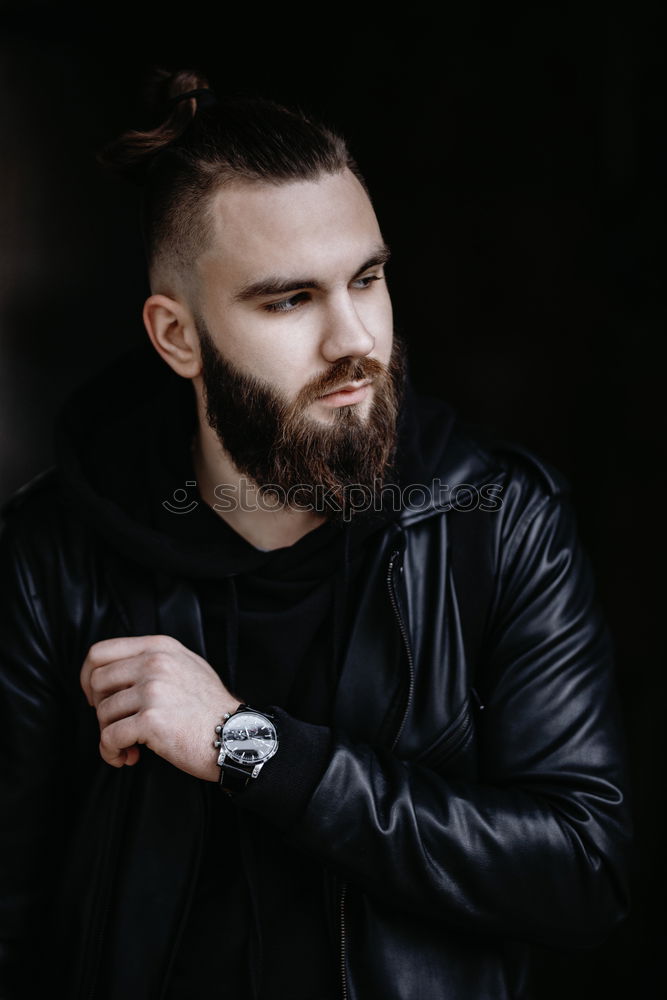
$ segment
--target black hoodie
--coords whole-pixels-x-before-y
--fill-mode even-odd
[[[258,961],[257,944],[250,941],[251,905],[257,908],[262,939],[263,990],[295,1000],[327,997],[336,980],[334,929],[326,924],[318,863],[285,848],[277,834],[297,821],[330,758],[329,717],[368,544],[376,532],[401,511],[386,509],[372,520],[339,525],[326,522],[290,546],[266,552],[251,545],[200,499],[189,445],[196,427],[195,397],[189,381],[176,375],[147,343],[123,356],[76,391],[63,407],[56,424],[56,459],[62,490],[81,517],[125,558],[153,571],[158,582],[162,574],[187,576],[194,584],[200,601],[208,659],[230,691],[244,701],[275,714],[280,741],[279,752],[236,801],[262,818],[252,838],[256,873],[246,888],[232,803],[210,782],[211,822],[199,885],[174,967],[168,1000],[202,994],[224,983],[226,991],[247,987],[247,961]],[[453,415],[441,402],[415,396],[409,377],[399,423],[398,486],[429,481],[448,439]],[[298,951],[299,975],[295,977],[292,958]]]

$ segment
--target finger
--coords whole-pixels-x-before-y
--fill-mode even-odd
[[[142,674],[142,659],[140,655],[129,659],[122,659],[96,668],[91,671],[89,682],[89,704],[98,708],[103,699],[122,689],[130,687],[140,681]]]
[[[102,758],[108,763],[116,767],[124,766],[128,758],[127,751],[132,748],[135,744],[144,742],[139,736],[139,715],[134,715],[117,721],[107,726],[101,731],[99,748]]]
[[[80,673],[80,683],[89,704],[93,704],[91,697],[90,678],[93,671],[98,668],[120,659],[129,659],[143,652],[152,651],[173,651],[177,648],[182,649],[182,644],[173,637],[167,635],[159,634],[153,635],[120,637],[101,640],[91,645],[82,665]]]
[[[117,690],[98,701],[96,712],[101,731],[112,723],[136,714],[142,708],[141,693],[135,685]]]
[[[131,766],[135,765],[140,758],[140,749],[136,744],[134,746],[121,751],[119,757],[113,762],[113,766],[119,767],[124,765]],[[104,758],[104,755],[101,750],[101,754]]]
[[[112,765],[116,767],[127,766],[133,766],[140,760],[140,749],[136,744],[134,746],[121,751],[118,758],[117,757]]]
[[[126,750],[125,753],[126,754],[125,765],[132,766],[136,764],[140,758],[140,749],[138,745],[134,745]]]

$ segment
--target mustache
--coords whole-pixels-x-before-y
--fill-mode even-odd
[[[313,379],[300,390],[292,405],[292,409],[298,411],[305,408],[320,397],[335,389],[341,384],[366,380],[373,381],[377,378],[386,377],[388,369],[385,365],[373,358],[343,358],[324,374]]]
[[[352,508],[348,492],[350,484],[367,486],[374,495],[380,483],[396,480],[397,420],[403,398],[406,355],[403,339],[394,328],[391,356],[387,364],[368,356],[343,356],[305,383],[291,400],[267,380],[239,368],[220,353],[203,321],[197,324],[203,367],[203,389],[207,420],[240,474],[250,477],[261,489],[293,490],[296,484],[302,484],[292,500],[309,508],[314,487],[328,491],[325,512],[328,519],[348,518]],[[333,411],[333,422],[324,422],[309,416],[308,405],[345,383],[363,381],[373,383],[372,402],[363,420],[355,406],[342,406]]]

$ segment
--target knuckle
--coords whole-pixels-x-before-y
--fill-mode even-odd
[[[160,718],[160,714],[156,708],[148,706],[139,713],[141,717],[141,732],[145,740],[155,737],[159,730]]]
[[[105,727],[111,724],[110,720],[113,718],[113,709],[110,703],[111,699],[111,696],[102,699],[98,704],[96,710],[100,727]]]
[[[113,739],[113,735],[110,731],[112,727],[108,726],[101,731],[100,740],[100,746],[103,751],[107,753],[111,752],[114,748]]]
[[[159,694],[161,687],[160,681],[155,678],[148,678],[143,684],[144,694],[147,700],[150,701],[156,700]]]
[[[102,689],[102,685],[103,679],[98,670],[94,670],[91,674],[89,679],[89,683],[90,687],[94,692],[98,692]]]
[[[170,635],[160,635],[161,644],[167,648],[172,651],[179,647],[180,643],[176,638]]]
[[[94,662],[100,659],[106,640],[98,640],[89,647],[87,657],[89,661]]]
[[[147,724],[152,725],[156,720],[159,714],[154,706],[148,706],[142,710],[141,714],[143,719]]]
[[[151,636],[148,645],[153,648],[156,652],[164,651],[171,652],[179,645],[178,641],[172,636],[164,634],[159,634],[157,635]]]
[[[160,671],[164,669],[168,661],[168,657],[164,651],[158,650],[147,653],[146,664],[149,669]]]

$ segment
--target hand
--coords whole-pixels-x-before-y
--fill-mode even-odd
[[[139,744],[144,744],[175,766],[198,778],[215,781],[219,778],[217,754],[212,742],[216,739],[215,727],[225,712],[235,712],[241,702],[227,691],[218,675],[204,659],[185,647],[175,638],[163,634],[106,639],[95,643],[90,647],[81,670],[80,681],[89,704],[96,708],[100,729],[100,754],[105,761],[113,766],[133,765],[139,760]]]

